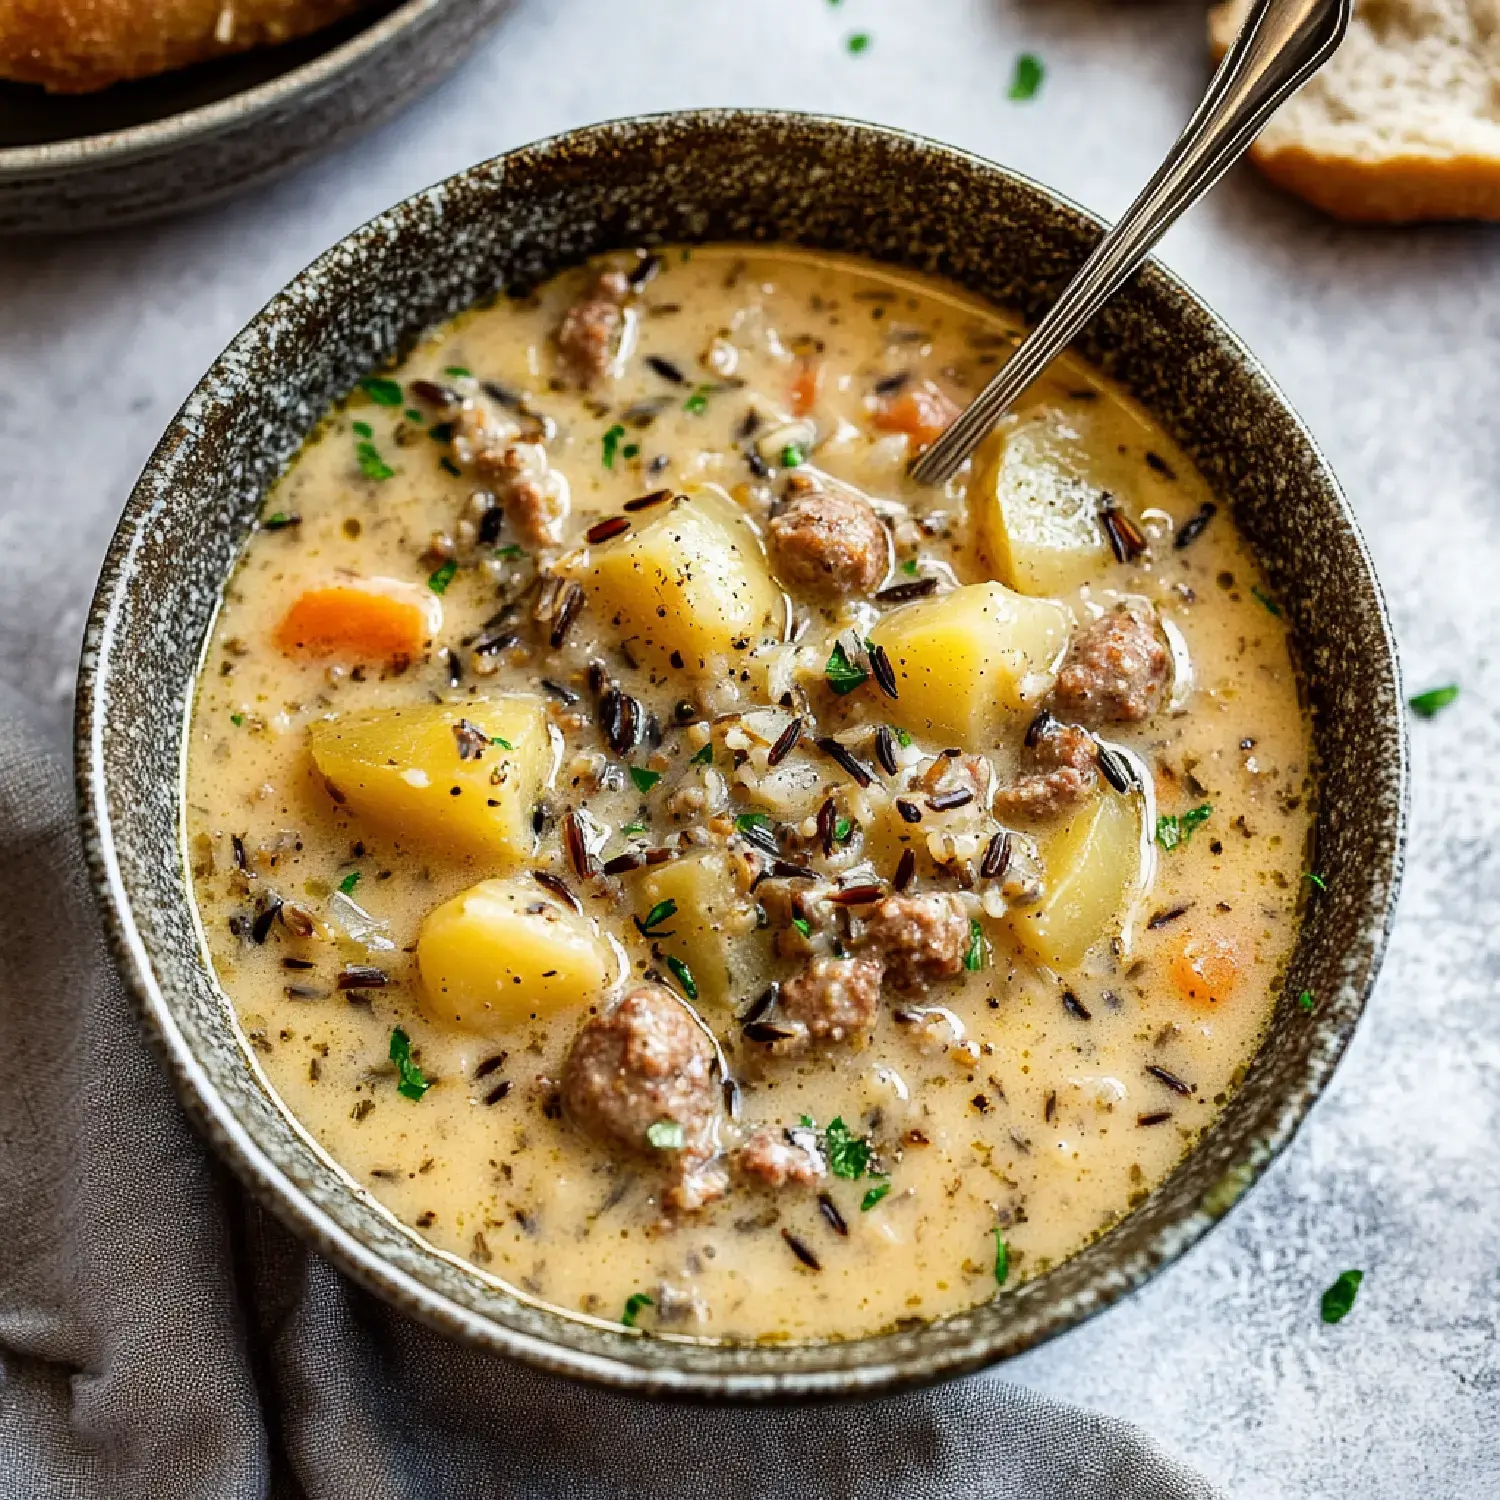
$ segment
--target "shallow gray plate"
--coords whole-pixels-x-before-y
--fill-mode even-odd
[[[0,81],[0,235],[70,232],[149,219],[201,205],[273,177],[389,117],[454,67],[509,0],[374,0],[370,7],[310,37],[83,95],[50,95],[37,86]]]
[[[451,1335],[554,1369],[637,1390],[748,1399],[866,1393],[958,1373],[1018,1352],[1109,1305],[1184,1251],[1225,1213],[1287,1142],[1329,1077],[1356,1024],[1384,947],[1400,873],[1408,774],[1396,660],[1381,595],[1349,508],[1306,430],[1249,354],[1178,280],[1149,265],[1086,332],[1078,347],[1131,390],[1184,447],[1229,505],[1284,604],[1307,680],[1322,774],[1316,858],[1329,890],[1313,897],[1270,1033],[1241,1089],[1189,1160],[1128,1219],[1065,1264],[973,1311],[917,1329],[820,1347],[729,1347],[666,1341],[566,1318],[494,1287],[399,1227],[309,1146],[257,1081],[200,951],[179,847],[184,721],[196,664],[220,594],[267,489],[321,415],[365,372],[399,355],[426,329],[499,287],[525,286],[597,251],[663,240],[770,240],[849,251],[942,275],[1034,319],[1097,238],[1097,223],[1042,188],[977,158],[888,129],[794,115],[710,111],[603,125],[520,150],[449,180],[371,221],[311,266],[239,336],[188,401],[143,474],[111,547],[90,619],[79,684],[77,748],[84,838],[120,962],[194,1117],[253,1192],[359,1282]],[[1308,1014],[1292,998],[1306,988],[1319,998]]]

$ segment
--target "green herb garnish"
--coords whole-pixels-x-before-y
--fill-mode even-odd
[[[863,54],[870,47],[872,39],[868,33],[855,33],[847,38],[846,47],[849,53],[855,55]]]
[[[694,1001],[698,999],[698,988],[691,972],[686,963],[674,956],[668,955],[664,961],[678,982],[687,998]]]
[[[367,439],[373,437],[373,428],[367,423],[361,420],[357,420],[352,423],[352,429],[356,436]]]
[[[454,461],[445,455],[439,461],[439,467],[444,471],[454,477],[462,477],[462,471]]]
[[[711,388],[707,387],[700,387],[684,401],[682,409],[686,412],[693,415],[701,415],[706,409],[709,397],[712,393]]]
[[[647,823],[641,821],[635,821],[622,827],[620,831],[623,836],[632,836],[645,835],[648,831]]]
[[[432,592],[440,595],[445,593],[457,573],[458,565],[456,561],[450,559],[439,566],[427,579],[427,585]]]
[[[347,874],[339,883],[338,889],[342,894],[351,895],[361,878],[362,872],[356,869]]]
[[[1300,993],[1297,1003],[1300,1009],[1305,1012],[1311,1012],[1315,1007],[1316,1002],[1314,996],[1311,991],[1305,990]]]
[[[668,1120],[660,1120],[649,1126],[646,1132],[647,1141],[654,1148],[661,1150],[681,1150],[685,1143],[685,1135],[683,1127],[680,1123]]]
[[[623,1327],[636,1328],[638,1315],[646,1308],[654,1306],[653,1300],[649,1295],[642,1293],[634,1293],[627,1299],[620,1321]]]
[[[1041,60],[1035,54],[1023,53],[1017,57],[1008,91],[1008,98],[1013,101],[1028,101],[1035,97],[1041,86],[1045,73]]]
[[[639,767],[631,766],[629,770],[630,777],[637,789],[643,794],[649,792],[661,779],[661,772]]]
[[[851,661],[841,643],[836,643],[825,667],[825,675],[829,685],[835,694],[842,696],[855,690],[868,680],[868,671]]]
[[[964,968],[971,972],[977,972],[986,966],[989,955],[988,945],[979,919],[971,918],[969,926],[970,932],[968,947],[964,959]]]
[[[735,819],[735,829],[741,833],[747,833],[756,828],[773,829],[773,821],[767,813],[756,811],[751,811],[737,815]]]
[[[361,389],[378,405],[386,407],[400,407],[404,399],[401,385],[395,381],[378,377],[366,377],[359,382]]]
[[[376,481],[384,481],[394,476],[394,470],[385,462],[372,442],[365,440],[359,442],[356,447],[356,456],[359,469],[365,478]]]
[[[835,842],[841,843],[846,842],[852,833],[853,827],[851,820],[846,817],[837,817],[834,824],[833,834]]]
[[[695,765],[713,765],[713,746],[711,741],[704,743],[700,750],[691,757],[690,764]]]
[[[408,408],[403,412],[404,417],[410,422],[417,424],[422,424],[425,420],[422,412],[413,408]]]
[[[1341,1321],[1353,1307],[1364,1273],[1359,1270],[1345,1270],[1339,1274],[1335,1281],[1323,1294],[1321,1300],[1321,1316],[1324,1323],[1335,1324]]]
[[[675,899],[667,898],[655,904],[650,910],[645,918],[637,924],[641,933],[644,937],[662,936],[670,936],[670,933],[658,933],[653,931],[676,914],[678,909]]]
[[[514,745],[504,737],[496,735],[489,738],[492,744],[508,751],[514,751]]]
[[[503,560],[516,560],[525,556],[524,549],[518,544],[509,544],[495,550],[494,556]]]
[[[444,373],[453,378],[459,379],[466,378],[472,378],[471,371],[465,367],[458,365],[446,367]]]
[[[1457,684],[1451,684],[1423,692],[1409,698],[1409,707],[1421,718],[1429,720],[1435,717],[1439,712],[1453,703],[1458,698],[1460,690]]]
[[[239,711],[230,715],[231,722],[237,727],[242,727],[245,721],[245,715]]]
[[[1252,585],[1251,592],[1254,598],[1274,617],[1281,617],[1283,612],[1279,603],[1257,585]]]
[[[1171,851],[1186,843],[1195,829],[1212,814],[1212,805],[1206,803],[1178,815],[1165,814],[1158,817],[1156,832],[1156,841],[1165,850]]]
[[[422,1069],[412,1061],[410,1040],[403,1028],[397,1027],[390,1034],[389,1059],[396,1064],[399,1076],[398,1090],[402,1095],[414,1101],[419,1101],[432,1084],[425,1079]]]
[[[290,512],[278,511],[264,518],[261,523],[263,529],[273,531],[287,528],[297,523],[300,517],[294,517]]]
[[[1319,874],[1312,872],[1303,872],[1302,879],[1310,883],[1321,892],[1326,892],[1328,888],[1325,879]]]
[[[868,1212],[890,1193],[892,1184],[885,1182],[870,1187],[865,1193],[861,1202],[861,1212]]]
[[[916,576],[918,569],[918,558],[911,558],[901,564],[901,571],[909,576]]]
[[[904,748],[908,748],[912,745],[913,741],[911,734],[903,728],[896,726],[890,726],[900,746]]]
[[[803,449],[795,444],[789,444],[783,448],[780,457],[780,466],[789,470],[800,466],[805,462],[805,454]]]
[[[852,1133],[839,1115],[830,1122],[824,1134],[824,1146],[830,1170],[836,1176],[852,1180],[870,1174],[871,1149],[867,1138]]]
[[[618,423],[611,426],[604,434],[602,440],[602,464],[607,469],[612,469],[620,442],[625,436],[625,428]]]
[[[640,453],[640,445],[636,443],[627,443],[620,451],[623,458],[627,460],[632,460],[638,457]]]
[[[794,928],[805,938],[811,939],[811,927],[808,920],[799,916],[794,916],[791,920]]]
[[[996,1226],[994,1232],[996,1240],[996,1251],[994,1267],[994,1274],[997,1285],[1003,1286],[1007,1282],[1010,1266],[1010,1260],[1008,1247],[1000,1227]]]

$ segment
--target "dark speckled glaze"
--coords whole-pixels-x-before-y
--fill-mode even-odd
[[[402,1228],[314,1151],[256,1081],[199,947],[179,849],[184,721],[195,668],[219,597],[263,494],[323,412],[365,372],[403,352],[420,332],[497,288],[526,285],[597,251],[663,240],[775,240],[851,252],[941,275],[1034,319],[1100,232],[1095,220],[1034,184],[972,156],[889,129],[796,115],[708,111],[602,125],[519,150],[440,184],[371,221],[312,265],[241,334],[192,395],[145,470],[114,538],[91,615],[79,684],[77,747],[84,839],[119,960],[196,1121],[256,1195],[360,1283],[444,1332],[540,1366],[639,1391],[753,1400],[870,1393],[959,1373],[1012,1355],[1108,1306],[1182,1253],[1228,1210],[1284,1146],[1326,1083],[1357,1022],[1384,948],[1402,864],[1407,774],[1397,663],[1382,597],[1349,508],[1307,431],[1248,353],[1183,285],[1150,264],[1091,326],[1077,347],[1139,397],[1226,499],[1286,606],[1308,682],[1323,778],[1316,856],[1329,890],[1312,901],[1271,1032],[1244,1085],[1196,1151],[1140,1209],[1071,1260],[985,1306],[915,1330],[814,1347],[713,1346],[669,1341],[576,1322],[496,1289]],[[1305,988],[1319,996],[1307,1014],[1292,999]]]

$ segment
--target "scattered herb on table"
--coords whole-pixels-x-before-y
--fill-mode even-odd
[[[395,472],[383,459],[372,441],[365,439],[356,444],[356,457],[359,469],[365,478],[376,481],[383,481],[393,477]]]
[[[856,33],[848,37],[846,44],[848,52],[853,55],[859,55],[868,50],[872,42],[871,36],[867,33]]]
[[[976,972],[986,967],[989,956],[989,950],[982,926],[977,918],[971,918],[969,925],[969,943],[963,960],[965,971]]]
[[[634,1293],[627,1299],[620,1322],[624,1326],[628,1328],[636,1328],[639,1315],[645,1308],[655,1306],[652,1298],[644,1293]]]
[[[1212,814],[1212,805],[1206,803],[1178,815],[1165,813],[1157,818],[1156,841],[1164,850],[1171,851],[1188,841],[1195,829]]]
[[[398,382],[384,378],[371,376],[360,380],[360,387],[376,404],[385,407],[399,407],[403,405],[404,399],[402,387]]]
[[[637,789],[644,794],[650,791],[661,779],[661,772],[645,768],[632,766],[629,770],[630,777]]]
[[[391,1033],[389,1052],[390,1060],[396,1065],[398,1072],[398,1090],[404,1097],[418,1102],[432,1085],[425,1078],[421,1067],[412,1060],[409,1035],[398,1026]]]
[[[688,999],[694,1001],[698,1000],[698,987],[688,965],[677,957],[669,955],[664,960]]]
[[[994,1274],[997,1285],[1003,1286],[1007,1282],[1010,1266],[1010,1259],[1009,1250],[1000,1227],[996,1226],[994,1231],[996,1242],[996,1252],[994,1266]]]
[[[456,561],[450,559],[439,566],[427,579],[427,585],[432,592],[440,595],[445,593],[457,573],[458,565]]]
[[[1023,53],[1017,57],[1008,91],[1008,98],[1013,101],[1028,101],[1034,98],[1039,91],[1045,75],[1044,65],[1035,54]]]
[[[867,1139],[850,1131],[840,1116],[836,1116],[829,1124],[824,1134],[824,1146],[830,1170],[835,1176],[851,1180],[870,1175],[871,1148]]]
[[[1334,1282],[1323,1294],[1321,1300],[1321,1316],[1324,1323],[1335,1324],[1343,1320],[1353,1307],[1364,1273],[1359,1270],[1352,1269],[1341,1272]]]
[[[1457,684],[1449,684],[1420,693],[1409,698],[1409,705],[1413,712],[1423,719],[1430,720],[1455,701],[1459,696],[1460,690]]]
[[[668,1120],[661,1120],[655,1122],[647,1128],[646,1135],[648,1143],[654,1148],[660,1150],[681,1150],[685,1143],[684,1127],[679,1122]]]
[[[888,1182],[882,1182],[870,1187],[865,1193],[861,1202],[861,1212],[869,1212],[890,1193],[892,1185]]]
[[[836,643],[825,667],[825,675],[829,685],[835,694],[843,696],[855,690],[868,680],[869,673],[861,666],[851,661],[842,643]]]
[[[339,883],[338,888],[340,892],[346,895],[351,895],[361,878],[362,872],[356,869],[349,872]]]
[[[621,440],[625,437],[625,428],[617,422],[605,431],[602,440],[602,464],[607,469],[612,469]]]

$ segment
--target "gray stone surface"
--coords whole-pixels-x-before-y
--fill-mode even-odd
[[[1395,942],[1369,1015],[1337,1078],[1290,1151],[1218,1232],[1129,1303],[1007,1367],[1007,1376],[1138,1421],[1240,1497],[1500,1495],[1500,1148],[1500,887],[1496,628],[1500,621],[1500,369],[1500,238],[1482,227],[1381,233],[1333,227],[1239,172],[1167,240],[1163,256],[1218,308],[1269,366],[1325,446],[1362,519],[1393,607],[1410,687],[1461,680],[1463,698],[1437,722],[1416,725],[1413,849]],[[490,43],[440,92],[354,148],[238,203],[162,226],[96,238],[0,248],[0,675],[33,697],[64,744],[74,661],[95,571],[130,483],[166,420],[225,341],[294,271],[358,221],[429,181],[517,143],[589,120],[642,110],[729,103],[822,109],[908,126],[1015,165],[1106,214],[1118,213],[1169,142],[1204,82],[1199,5],[993,0],[716,0],[519,0]],[[1317,1294],[1346,1265],[1368,1273],[1356,1311],[1336,1329],[1318,1322]],[[1049,68],[1041,97],[1024,106],[1004,98],[1014,56],[1035,50]],[[854,30],[874,38],[860,57],[842,47]]]

